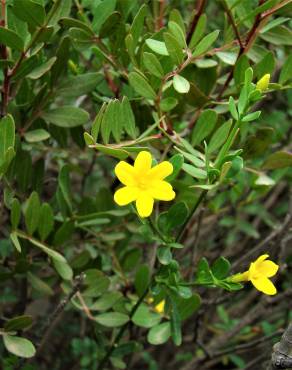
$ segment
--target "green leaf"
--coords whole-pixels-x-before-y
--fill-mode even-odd
[[[21,208],[20,203],[18,199],[14,198],[11,205],[11,212],[10,217],[12,229],[16,229],[18,226],[20,221],[21,213]]]
[[[171,157],[169,161],[173,166],[173,173],[166,178],[165,180],[169,182],[173,181],[178,175],[181,169],[184,162],[184,158],[181,154],[177,154],[172,157]]]
[[[16,232],[18,237],[23,238],[30,241],[31,243],[40,249],[50,257],[53,259],[66,263],[67,262],[65,258],[59,253],[55,251],[39,241],[31,237],[30,237],[23,233],[19,231]]]
[[[248,122],[253,121],[257,119],[258,119],[261,114],[261,111],[255,111],[257,112],[253,112],[249,114],[248,114],[242,118],[242,122]]]
[[[119,327],[125,324],[129,321],[129,316],[125,314],[117,312],[109,312],[105,313],[95,316],[95,320],[100,324],[106,327]]]
[[[202,37],[205,31],[206,26],[207,18],[206,14],[202,14],[198,20],[195,30],[190,41],[189,46],[192,50],[200,40]]]
[[[157,249],[157,257],[159,261],[162,265],[168,265],[171,263],[172,259],[172,253],[170,248],[166,246],[162,246]]]
[[[104,38],[108,37],[113,34],[117,31],[120,25],[122,16],[120,15],[122,14],[116,11],[115,11],[108,17],[101,27],[99,31],[99,36],[100,38]]]
[[[137,45],[138,41],[141,36],[143,29],[144,24],[144,20],[146,16],[148,8],[146,4],[143,4],[140,8],[138,12],[135,16],[132,24],[130,30],[133,40],[133,45],[134,47]]]
[[[184,163],[182,167],[183,170],[191,176],[195,178],[202,179],[206,179],[207,177],[207,172],[199,168],[197,168],[191,165]]]
[[[19,357],[28,358],[30,358],[34,356],[36,351],[34,345],[28,340],[27,339],[15,336],[7,335],[9,334],[4,334],[3,337],[4,344],[7,350],[11,353]]]
[[[15,32],[9,29],[2,27],[0,27],[0,44],[6,45],[8,47],[19,51],[23,51],[24,47],[24,43],[21,37]]]
[[[174,37],[178,43],[181,48],[187,48],[186,39],[185,40],[185,35],[182,29],[177,23],[173,21],[169,21],[168,26],[170,32]]]
[[[94,91],[97,86],[102,80],[102,74],[93,72],[95,73],[86,73],[81,75],[75,76],[70,77],[63,82],[57,89],[57,94],[67,97],[77,97]]]
[[[56,57],[52,57],[46,62],[40,65],[35,68],[28,74],[27,75],[28,78],[35,80],[39,79],[41,77],[49,71],[51,71],[50,70],[56,61],[57,58]]]
[[[292,31],[289,29],[283,26],[278,26],[269,31],[264,33],[265,34],[260,34],[260,37],[266,41],[275,45],[292,45]]]
[[[136,72],[131,72],[129,75],[129,82],[130,84],[138,94],[148,99],[154,100],[156,96],[155,92],[148,82],[145,77],[140,74]]]
[[[62,17],[58,22],[61,26],[70,28],[75,27],[73,28],[78,28],[82,29],[88,33],[93,35],[94,37],[94,32],[91,27],[87,24],[77,19],[65,17]]]
[[[160,55],[168,56],[169,54],[166,46],[164,42],[152,39],[146,39],[146,43],[149,48],[153,51]]]
[[[125,95],[121,103],[121,114],[122,126],[130,137],[134,139],[136,138],[137,134],[135,119],[135,117],[132,110],[131,105],[127,97]]]
[[[11,115],[7,115],[0,120],[0,128],[1,126],[0,135],[0,166],[3,165],[6,159],[6,154],[9,148],[13,148],[15,143],[15,126],[13,118]]]
[[[58,273],[64,280],[68,280],[71,281],[73,277],[73,271],[69,264],[66,262],[53,259],[53,264],[55,268]]]
[[[32,192],[27,202],[27,206],[25,212],[25,222],[26,228],[29,234],[32,235],[38,227],[40,214],[40,202],[39,197],[37,192]]]
[[[218,128],[216,132],[213,135],[208,146],[208,153],[210,154],[219,148],[224,144],[228,137],[228,135],[232,125],[232,120],[228,120]]]
[[[189,298],[177,298],[177,305],[181,320],[185,320],[188,318],[195,312],[199,309],[201,302],[200,296],[199,295],[195,293]]]
[[[193,57],[196,57],[203,54],[207,51],[208,51],[211,46],[217,39],[220,31],[218,30],[216,30],[211,33],[205,36],[198,44],[195,49],[193,53]]]
[[[170,33],[164,33],[163,37],[164,37],[165,44],[169,54],[173,62],[177,65],[181,64],[184,58],[184,53],[181,46],[175,37]]]
[[[233,97],[231,96],[230,95],[229,102],[229,109],[233,118],[237,121],[239,118],[239,114],[238,114],[236,105]]]
[[[34,28],[38,26],[42,26],[44,24],[45,20],[45,11],[43,6],[36,2],[28,0],[17,0],[16,2],[15,0],[13,7],[13,11],[18,18],[26,22],[32,27]]]
[[[282,67],[279,79],[279,83],[282,84],[283,84],[292,79],[292,54],[290,54],[287,58],[285,62]]]
[[[180,28],[185,36],[186,32],[184,21],[180,12],[176,9],[172,9],[170,12],[169,17],[169,21],[175,22]]]
[[[196,123],[192,133],[192,138],[191,142],[193,146],[195,146],[201,143],[203,139],[205,139],[213,130],[216,124],[217,120],[217,113],[213,110],[208,109],[204,111],[203,111]]]
[[[149,72],[155,76],[159,78],[163,77],[164,73],[163,69],[157,57],[153,54],[152,53],[144,52],[143,55],[143,61],[144,65]]]
[[[215,277],[216,278],[220,280],[225,279],[227,276],[231,267],[230,262],[226,259],[223,257],[219,257],[213,264],[211,268],[212,272]]]
[[[234,70],[234,79],[237,86],[241,85],[244,81],[245,76],[245,72],[250,66],[248,58],[245,54],[243,55],[241,55],[237,62],[236,62]]]
[[[180,93],[184,94],[189,92],[190,88],[190,84],[188,80],[187,80],[183,77],[177,74],[173,77],[173,85],[175,90]]]
[[[103,116],[105,112],[107,106],[104,102],[96,116],[94,121],[92,125],[91,134],[95,142],[97,141],[98,136],[102,122]]]
[[[10,234],[10,238],[13,243],[13,244],[18,252],[21,253],[21,246],[16,232],[15,231]]]
[[[64,165],[61,169],[58,178],[58,187],[63,198],[70,212],[72,211],[72,199],[70,185],[70,174],[69,167],[68,165]]]
[[[108,1],[103,1],[98,4],[95,8],[94,13],[94,17],[92,23],[92,27],[95,32],[99,31],[101,27],[110,15],[114,12],[116,5],[116,0],[106,0]]]
[[[229,65],[235,65],[235,63],[237,59],[237,53],[233,52],[217,52],[216,55],[220,60]]]
[[[40,210],[39,221],[38,228],[38,232],[42,241],[46,240],[46,239],[53,229],[54,225],[54,216],[53,211],[51,207],[48,203],[43,203]]]
[[[171,332],[172,338],[176,346],[180,346],[182,342],[181,325],[181,320],[179,312],[175,301],[172,299],[171,321]]]
[[[277,151],[269,156],[265,161],[262,167],[264,169],[276,169],[280,168],[291,167],[292,165],[292,153],[291,153],[287,151]]]
[[[180,202],[171,206],[167,213],[166,225],[166,229],[168,232],[179,227],[184,224],[189,214],[189,211],[187,206],[184,202]]]
[[[197,269],[197,279],[196,281],[200,284],[212,284],[214,281],[208,262],[204,256],[199,262]]]
[[[25,132],[24,136],[26,141],[30,143],[33,143],[48,140],[46,139],[50,138],[50,133],[47,131],[43,129],[36,129],[31,131]]]
[[[142,265],[138,267],[135,277],[134,284],[136,291],[139,296],[142,296],[146,290],[149,284],[150,280],[150,271],[148,266],[146,265]]]
[[[169,97],[162,99],[160,103],[160,107],[162,111],[166,112],[170,111],[178,104],[178,100],[172,97]]]
[[[133,323],[138,326],[141,327],[146,328],[150,328],[158,324],[161,320],[161,315],[157,313],[151,311],[150,307],[145,304],[141,304],[137,310],[132,318]]]
[[[97,150],[105,154],[113,157],[122,160],[126,159],[129,155],[129,152],[125,151],[127,150],[114,148],[107,146],[99,144],[95,144],[94,147]]]
[[[153,345],[159,345],[165,343],[169,338],[171,334],[171,329],[170,324],[169,322],[165,322],[152,327],[148,333],[147,338],[148,342]]]
[[[83,125],[88,122],[89,118],[89,114],[84,110],[80,108],[71,106],[65,106],[58,108],[42,113],[44,120],[53,124],[60,127],[70,128]]]
[[[266,74],[272,74],[274,70],[275,66],[275,58],[273,53],[272,52],[268,52],[260,61],[254,68],[254,75],[258,80]]]
[[[46,283],[35,275],[30,272],[28,272],[27,275],[28,280],[31,285],[35,290],[44,295],[53,295],[54,293],[51,287]]]
[[[92,306],[90,306],[90,309],[93,310],[101,311],[105,311],[109,309],[115,305],[123,296],[120,292],[116,291],[112,292],[105,292],[98,300],[94,302]]]
[[[26,315],[21,315],[23,316],[14,317],[13,319],[9,320],[4,324],[4,328],[6,332],[16,331],[21,330],[27,328],[31,326],[33,321],[32,318],[32,316]]]

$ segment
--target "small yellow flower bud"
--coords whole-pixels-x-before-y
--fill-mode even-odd
[[[164,312],[165,300],[163,300],[155,306],[154,309],[156,312],[162,314]]]
[[[265,91],[268,87],[270,80],[270,74],[266,74],[257,82],[256,87],[257,89],[261,91]]]

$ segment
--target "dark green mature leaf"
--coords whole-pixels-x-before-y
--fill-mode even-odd
[[[170,32],[174,37],[180,46],[180,47],[184,49],[187,48],[186,39],[185,40],[185,35],[182,29],[177,23],[173,21],[169,21],[168,26]]]
[[[168,232],[174,229],[183,225],[188,216],[189,212],[187,205],[183,202],[179,202],[171,206],[167,213],[166,225],[166,229]]]
[[[207,109],[201,114],[198,120],[195,124],[195,126],[192,133],[192,145],[195,146],[201,143],[203,139],[205,139],[213,130],[216,124],[217,118],[217,113],[213,110]]]
[[[103,116],[107,107],[106,103],[103,103],[103,104],[100,109],[96,116],[92,125],[91,132],[94,142],[96,142],[99,134],[103,118]]]
[[[146,16],[148,8],[146,4],[143,4],[140,8],[134,19],[130,29],[130,32],[132,36],[133,40],[133,46],[135,47],[137,44],[140,37],[142,33],[144,24],[144,20]]]
[[[272,74],[274,70],[275,66],[275,58],[273,53],[272,52],[268,52],[254,68],[254,75],[258,80],[266,74]]]
[[[16,232],[15,231],[10,234],[10,238],[13,244],[18,252],[21,253],[21,246]]]
[[[146,52],[144,53],[143,54],[143,61],[144,65],[150,73],[159,78],[163,77],[164,73],[163,69],[158,59],[155,55],[151,53]]]
[[[142,296],[146,290],[149,284],[150,280],[150,271],[148,266],[146,265],[141,265],[138,269],[135,276],[135,280],[134,282],[135,288],[139,296]]]
[[[51,287],[46,283],[38,277],[30,272],[28,272],[27,275],[28,280],[31,285],[35,290],[44,295],[53,295],[54,293]]]
[[[217,279],[221,280],[227,277],[228,274],[231,266],[229,261],[223,257],[221,256],[214,262],[211,268],[213,274]]]
[[[220,31],[218,30],[216,30],[204,37],[197,45],[193,53],[193,57],[196,57],[200,55],[206,53],[204,52],[208,51],[211,46],[217,39]]]
[[[70,184],[70,173],[68,165],[64,165],[61,169],[58,178],[58,184],[62,197],[64,200],[70,212],[71,212],[72,208],[72,198]]]
[[[23,51],[24,47],[24,43],[20,36],[15,32],[11,30],[6,28],[0,27],[0,44],[3,44],[7,46],[12,49],[18,50],[19,51]]]
[[[172,303],[171,318],[171,332],[172,338],[175,344],[175,345],[180,346],[182,342],[181,325],[181,320],[180,315],[175,299],[172,299]]]
[[[105,313],[95,316],[95,320],[100,324],[107,327],[118,327],[123,325],[129,321],[129,316],[125,314],[117,312],[109,312]]]
[[[25,212],[25,220],[26,228],[29,234],[32,235],[38,227],[40,214],[40,202],[39,197],[37,192],[33,192],[30,196],[27,202],[27,206]]]
[[[91,27],[87,24],[79,20],[72,18],[64,17],[59,20],[59,24],[62,26],[78,28],[82,29],[88,33],[93,35],[94,37],[94,32]]]
[[[101,27],[110,15],[114,12],[116,5],[116,0],[106,0],[108,1],[103,1],[99,3],[97,7],[95,8],[93,21],[92,23],[92,27],[95,32],[99,31]]]
[[[282,67],[279,79],[279,83],[282,84],[283,84],[292,79],[292,54],[290,54],[287,58],[285,62]]]
[[[278,26],[269,31],[262,34],[260,34],[260,37],[266,41],[276,45],[292,45],[292,31],[289,29],[283,26]]]
[[[189,298],[177,298],[177,305],[181,320],[185,320],[188,318],[195,312],[199,309],[201,302],[200,296],[199,295],[195,293]]]
[[[0,135],[0,170],[7,160],[7,152],[10,148],[10,150],[14,148],[15,140],[15,126],[13,118],[11,115],[7,115],[0,120],[0,128],[1,126]]]
[[[18,18],[26,22],[32,27],[42,26],[44,24],[45,18],[45,11],[43,6],[39,3],[33,1],[27,0],[18,0],[14,2],[13,11]]]
[[[84,110],[80,108],[71,106],[65,106],[47,111],[42,113],[42,117],[48,122],[60,127],[70,128],[83,125],[88,122],[89,118],[89,114]]]
[[[162,246],[157,249],[157,257],[159,261],[162,265],[168,265],[171,263],[172,259],[172,253],[170,248],[166,246]]]
[[[120,120],[122,121],[122,126],[129,136],[134,139],[136,138],[137,134],[135,119],[135,117],[132,110],[131,105],[127,97],[125,95],[121,103],[121,116]]]
[[[172,9],[170,12],[169,16],[169,20],[170,22],[174,22],[179,26],[185,36],[186,32],[186,28],[184,22],[184,21],[180,12],[176,9]]]
[[[179,154],[177,154],[172,157],[171,157],[169,161],[173,166],[173,173],[166,178],[165,180],[169,182],[170,182],[175,179],[178,175],[181,169],[184,162],[184,158],[183,155]]]
[[[129,75],[129,82],[130,84],[135,90],[138,94],[146,98],[151,100],[155,99],[156,95],[156,93],[148,82],[146,78],[139,73],[135,72],[131,72]]]
[[[10,214],[11,224],[12,228],[15,229],[17,228],[20,221],[21,213],[21,207],[20,203],[18,199],[14,198],[11,205],[11,216]]]
[[[57,58],[56,57],[52,57],[46,62],[40,65],[31,71],[27,76],[27,77],[32,79],[34,80],[38,79],[48,72],[49,71],[50,71]]]
[[[76,76],[73,76],[64,81],[58,88],[57,93],[65,97],[75,97],[83,95],[89,93],[94,90],[101,81],[103,77],[102,77],[100,73],[91,72]]]
[[[170,33],[164,33],[164,39],[166,47],[168,51],[168,53],[175,64],[177,65],[181,64],[184,58],[184,53],[182,48],[180,44],[174,36]]]
[[[280,168],[291,167],[292,165],[292,153],[291,153],[287,151],[277,151],[269,156],[265,161],[263,165],[263,169],[276,169]]]
[[[53,229],[54,225],[54,216],[53,211],[51,207],[48,203],[44,203],[41,207],[40,212],[38,228],[38,232],[42,241],[46,240],[47,237]]]
[[[104,38],[111,37],[118,29],[120,25],[121,19],[121,13],[120,13],[116,11],[112,13],[103,24],[101,27],[99,31],[99,36],[100,38]]]
[[[194,166],[185,163],[182,165],[182,169],[191,176],[198,179],[205,179],[207,178],[207,174],[206,171],[203,170]]]
[[[56,270],[61,277],[65,280],[72,280],[73,276],[73,271],[69,264],[66,262],[53,259],[53,264]]]
[[[244,82],[245,74],[246,69],[250,67],[249,61],[247,56],[244,54],[245,55],[241,55],[237,62],[236,62],[234,70],[234,78],[236,85],[240,85]]]
[[[151,328],[149,332],[148,331],[147,339],[149,343],[155,345],[159,345],[165,343],[169,338],[171,334],[171,329],[170,324],[169,322],[165,322],[160,324],[159,324]]]
[[[105,311],[113,307],[123,296],[120,292],[116,291],[112,291],[114,292],[106,292],[96,301],[90,307],[91,310],[104,311]]]
[[[4,334],[3,337],[4,344],[7,350],[11,353],[19,357],[28,358],[30,358],[34,356],[36,351],[34,345],[28,340],[24,338],[19,337],[6,334]]]
[[[206,26],[207,18],[206,14],[202,14],[199,19],[194,32],[191,39],[189,46],[192,50],[193,49],[203,36]]]
[[[26,315],[21,315],[23,316],[14,317],[14,318],[7,321],[4,326],[5,331],[8,332],[21,330],[31,326],[33,321],[32,318],[32,316]]]

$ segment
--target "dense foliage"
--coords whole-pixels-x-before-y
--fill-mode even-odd
[[[292,56],[291,0],[93,0],[1,0],[0,37],[1,92],[0,149],[1,212],[0,243],[0,359],[2,369],[49,370],[82,369],[182,369],[266,369],[274,345],[291,317],[291,234],[292,199],[289,190],[291,175]]]

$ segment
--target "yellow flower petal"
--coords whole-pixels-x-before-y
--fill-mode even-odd
[[[138,172],[139,174],[143,174],[143,175],[150,170],[152,163],[152,157],[150,153],[146,151],[141,151],[137,156],[134,164],[135,172]]]
[[[136,205],[138,213],[142,218],[147,217],[148,217],[151,215],[153,208],[154,199],[146,192],[140,192],[140,193],[136,201]]]
[[[153,178],[162,180],[163,179],[173,173],[173,166],[170,162],[166,161],[164,161],[155,166],[151,169],[149,175]]]
[[[265,255],[261,255],[260,257],[256,258],[258,259],[254,262],[256,266],[257,265],[259,264],[268,258],[270,256],[267,254],[263,254]]]
[[[277,292],[277,290],[273,283],[267,278],[265,277],[261,277],[256,279],[251,279],[252,284],[254,285],[256,289],[268,295],[275,295]]]
[[[265,91],[268,87],[270,79],[270,74],[266,74],[257,82],[256,87],[257,89],[261,91]]]
[[[134,167],[124,161],[121,161],[116,165],[115,169],[115,173],[118,178],[122,184],[129,186],[133,186],[136,184],[135,179],[135,174]]]
[[[155,306],[154,309],[156,312],[162,314],[164,312],[165,300],[163,300]]]
[[[262,262],[257,266],[257,271],[263,275],[264,276],[268,278],[273,276],[276,275],[277,271],[278,271],[279,267],[277,264],[272,261],[268,260],[266,260]]]
[[[123,206],[128,204],[134,201],[138,198],[140,192],[138,188],[134,187],[127,186],[117,190],[114,195],[114,199],[116,203],[120,206]]]
[[[158,200],[169,201],[174,199],[175,197],[175,193],[173,190],[171,185],[165,181],[159,180],[153,182],[151,187],[149,190],[149,192],[153,198]]]

